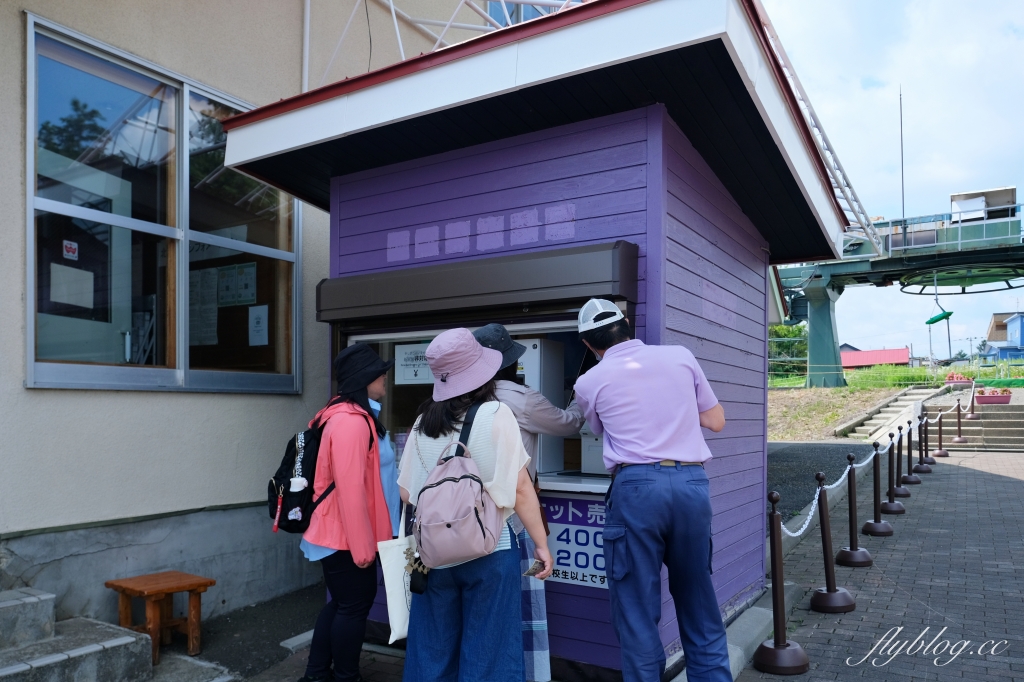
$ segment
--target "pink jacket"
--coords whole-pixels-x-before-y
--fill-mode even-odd
[[[310,543],[338,550],[349,550],[355,563],[366,563],[376,556],[377,542],[392,539],[392,527],[380,480],[379,447],[377,436],[374,431],[372,447],[368,447],[370,438],[364,411],[353,403],[339,403],[323,409],[310,424],[311,428],[318,420],[326,419],[318,457],[314,490],[316,500],[334,480],[336,488],[314,513],[303,537]]]

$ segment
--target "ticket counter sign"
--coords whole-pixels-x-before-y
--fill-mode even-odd
[[[548,540],[554,566],[550,581],[607,589],[607,583],[603,536],[606,510],[603,498],[567,497],[555,497],[544,494],[541,499],[549,525],[550,533]]]

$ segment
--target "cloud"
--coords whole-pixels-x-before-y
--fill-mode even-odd
[[[860,84],[862,89],[867,90],[885,87],[886,83],[876,78],[869,76],[865,76],[861,78]]]

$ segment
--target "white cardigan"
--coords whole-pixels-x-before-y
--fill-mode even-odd
[[[507,520],[515,505],[519,471],[531,461],[523,445],[517,420],[508,406],[494,400],[483,404],[477,412],[468,443],[470,453],[480,472],[484,486],[494,502],[503,512],[503,519]],[[420,421],[418,417],[403,449],[398,484],[409,493],[409,502],[415,505],[422,487],[446,447],[459,439],[461,430],[440,438],[428,438],[418,430]],[[453,445],[447,454],[453,454],[462,448]]]

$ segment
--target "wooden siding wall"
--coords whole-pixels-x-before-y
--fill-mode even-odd
[[[331,277],[583,244],[623,239],[639,245],[639,277],[643,281],[646,262],[647,109],[640,109],[357,174],[332,179]],[[641,281],[636,323],[638,336],[645,332],[645,285]]]
[[[727,427],[719,434],[704,432],[714,457],[708,464],[713,508],[713,579],[719,602],[726,613],[764,586],[765,512],[767,450],[766,437],[767,243],[702,158],[667,114],[663,114],[662,175],[664,208],[659,247],[663,281],[661,291],[651,297],[662,297],[659,343],[684,345],[694,353],[726,411]],[[650,236],[652,260],[655,256],[654,235]]]
[[[715,458],[708,465],[713,503],[714,585],[724,613],[764,586],[764,506],[766,478],[766,243],[660,104],[332,180],[331,277],[620,239],[638,243],[640,285],[635,324],[638,337],[650,343],[684,344],[696,355],[726,410],[728,426],[708,439]],[[558,583],[546,584],[552,655],[617,669],[620,665],[619,645],[611,624],[606,592]],[[662,640],[669,654],[679,649],[678,626],[663,570]],[[383,589],[370,619],[386,621]]]

